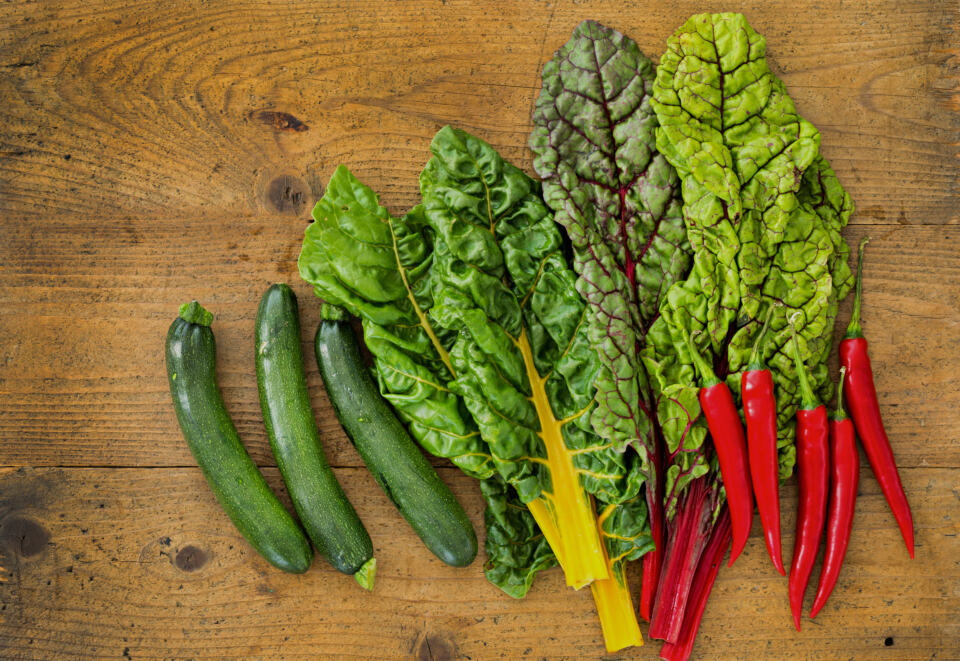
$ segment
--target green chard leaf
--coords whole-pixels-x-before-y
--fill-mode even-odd
[[[301,276],[313,285],[318,296],[362,319],[365,343],[374,356],[381,394],[392,403],[419,443],[434,455],[449,458],[466,473],[483,480],[493,474],[494,468],[489,453],[460,397],[450,390],[454,378],[448,352],[454,337],[449,333],[441,333],[426,311],[431,307],[435,275],[432,269],[433,247],[419,207],[403,218],[392,217],[379,203],[376,194],[354,177],[345,166],[339,166],[331,178],[324,195],[313,210],[315,222],[307,228],[298,264]]]
[[[426,220],[442,241],[438,241],[434,266],[438,279],[431,313],[442,327],[457,334],[450,353],[460,389],[503,478],[515,487],[524,503],[544,495],[550,501],[564,461],[588,492],[609,503],[633,497],[640,485],[632,481],[624,458],[590,430],[589,415],[594,404],[597,358],[589,343],[584,318],[585,305],[575,288],[575,277],[561,253],[561,236],[540,196],[535,183],[520,170],[502,160],[490,146],[464,132],[448,128],[439,131],[431,146],[434,155],[421,176],[421,192]]]
[[[819,153],[819,133],[797,113],[780,80],[771,73],[765,61],[765,40],[738,14],[702,14],[693,17],[669,39],[655,80],[653,105],[661,125],[657,132],[657,147],[676,168],[682,182],[684,223],[694,252],[693,269],[686,280],[671,287],[649,332],[642,357],[658,394],[657,410],[672,459],[667,477],[668,511],[672,511],[678,495],[692,478],[717,470],[714,460],[702,447],[707,432],[696,397],[698,386],[682,336],[689,333],[701,354],[709,358],[736,394],[767,306],[778,303],[763,350],[777,385],[781,475],[790,475],[794,461],[792,417],[799,402],[789,350],[788,316],[797,322],[804,360],[813,373],[813,383],[825,393],[831,388],[825,367],[838,303],[852,284],[846,262],[848,250],[839,233],[852,212],[852,203]]]
[[[566,230],[574,250],[577,287],[588,303],[586,321],[590,340],[601,356],[597,382],[597,406],[590,418],[595,432],[619,448],[631,443],[647,462],[654,451],[654,425],[651,393],[638,353],[651,322],[657,317],[661,294],[688,272],[690,257],[681,212],[679,181],[672,167],[655,148],[656,117],[650,104],[654,74],[652,65],[632,40],[593,21],[583,21],[543,69],[543,87],[537,102],[530,145],[535,154],[534,167],[543,179],[544,198]]]
[[[487,493],[503,493],[492,480],[502,479],[530,508],[530,515],[559,546],[562,538],[564,567],[569,583],[579,585],[610,577],[591,496],[606,504],[635,499],[643,479],[628,456],[594,433],[590,423],[599,364],[584,323],[585,304],[575,289],[576,278],[561,253],[561,236],[535,182],[477,138],[448,127],[441,130],[430,145],[433,156],[421,176],[422,204],[402,218],[393,217],[380,205],[376,195],[341,166],[334,175],[307,231],[299,263],[301,276],[313,284],[318,296],[362,318],[365,341],[373,356],[382,394],[395,406],[425,450],[448,457],[469,474],[484,480]],[[488,576],[510,594],[524,593],[536,572],[552,561],[533,541],[535,529],[522,513],[495,506],[491,496]]]
[[[655,547],[650,531],[647,506],[642,496],[636,496],[622,503],[606,505],[600,513],[599,518],[602,536],[611,565],[614,569],[614,578],[621,583],[625,582],[624,566],[627,561],[637,560]]]
[[[528,509],[517,497],[515,491],[497,476],[480,483],[480,489],[487,506],[484,514],[486,531],[485,550],[488,558],[484,566],[485,575],[489,581],[514,598],[522,598],[528,593],[537,572],[557,566],[558,562],[547,540]]]

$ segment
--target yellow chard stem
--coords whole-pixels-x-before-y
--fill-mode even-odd
[[[531,346],[524,328],[516,344],[522,355],[531,389],[531,400],[536,409],[540,424],[540,436],[546,450],[553,491],[543,500],[556,525],[562,547],[563,563],[567,584],[578,590],[596,580],[607,579],[610,575],[598,530],[592,500],[580,483],[578,473],[573,461],[573,456],[566,446],[562,434],[562,423],[555,417],[545,389],[546,378],[539,375],[535,367]]]
[[[604,548],[604,555],[611,578],[596,581],[590,585],[600,621],[607,652],[613,652],[632,646],[643,646],[643,640],[626,577],[626,565],[618,559],[610,559]],[[603,535],[603,521],[615,510],[615,504],[606,506],[598,518],[598,534]]]
[[[564,560],[562,541],[554,519],[543,499],[537,499],[528,503],[527,506],[530,512],[544,536],[560,565],[562,570],[566,573],[566,568]]]
[[[626,581],[625,566],[619,576],[593,582],[591,588],[597,609],[607,651],[614,652],[632,646],[643,646],[643,639],[635,612],[631,595]],[[611,572],[615,571],[611,565]]]
[[[612,578],[593,581],[591,589],[601,624],[605,645],[608,652],[614,652],[627,647],[643,645],[643,640],[625,574],[626,570],[625,565],[619,573],[613,560],[605,559]],[[562,569],[566,572],[566,568],[562,544],[555,522],[544,499],[537,499],[527,504],[530,511],[555,555]],[[598,529],[602,535],[602,521],[614,506],[608,506],[598,520]]]

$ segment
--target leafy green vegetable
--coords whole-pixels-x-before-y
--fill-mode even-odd
[[[605,506],[599,517],[601,533],[611,565],[615,574],[614,578],[621,582],[625,581],[623,570],[625,562],[638,559],[654,548],[654,543],[649,531],[648,513],[645,501],[639,496],[619,504],[610,504]]]
[[[315,223],[308,228],[298,266],[320,296],[362,318],[366,343],[374,357],[381,389],[428,452],[449,458],[480,480],[499,475],[563,543],[564,568],[571,584],[582,585],[609,575],[590,495],[607,504],[630,500],[638,494],[642,475],[633,470],[630,457],[612,448],[593,432],[590,423],[598,364],[583,322],[585,304],[575,290],[575,277],[562,256],[560,234],[533,181],[480,140],[449,127],[439,131],[430,148],[434,155],[421,176],[422,204],[401,219],[390,216],[371,191],[341,166],[314,211]]]
[[[710,458],[702,449],[707,427],[699,414],[696,381],[682,334],[688,332],[703,355],[715,357],[715,364],[736,393],[767,304],[784,303],[773,318],[764,353],[777,385],[782,475],[789,475],[793,465],[793,425],[787,424],[798,404],[794,370],[784,347],[789,338],[786,315],[797,318],[804,360],[813,371],[815,384],[825,392],[830,388],[825,366],[838,300],[845,296],[851,284],[846,261],[847,249],[839,234],[852,212],[852,203],[819,153],[819,133],[798,115],[781,82],[766,67],[765,42],[739,14],[702,14],[693,17],[670,38],[655,80],[653,105],[662,126],[657,132],[657,147],[676,168],[682,181],[684,219],[694,254],[693,270],[687,280],[672,287],[662,304],[660,317],[651,327],[642,356],[659,395],[658,413],[673,460],[667,474],[668,511],[675,507],[678,494],[693,479],[710,471]]]
[[[646,492],[652,536],[663,544],[662,476],[656,475],[663,458],[653,394],[638,353],[652,322],[657,318],[661,295],[689,271],[690,251],[681,214],[679,182],[672,166],[655,150],[656,117],[650,104],[654,68],[632,40],[591,20],[576,26],[571,38],[544,67],[542,88],[534,114],[534,127],[529,143],[535,154],[534,167],[543,179],[544,198],[571,239],[578,277],[577,288],[587,301],[586,319],[590,340],[599,353],[600,367],[597,378],[597,405],[590,419],[594,430],[618,450],[631,446],[640,454],[636,472],[647,481]],[[648,547],[637,547],[630,553],[608,548],[612,573],[623,584],[625,559],[642,556]],[[606,642],[624,634],[630,624],[611,615],[609,624],[601,609]],[[656,585],[662,555],[658,554],[645,564],[644,580]],[[648,588],[644,597],[649,601],[655,592]],[[622,597],[611,592],[608,602]]]
[[[448,351],[453,338],[450,332],[437,337],[438,328],[425,312],[431,305],[435,276],[432,270],[433,250],[420,207],[403,218],[391,217],[372,191],[356,179],[343,165],[332,175],[324,195],[313,211],[315,222],[308,227],[298,263],[302,278],[313,284],[317,295],[361,318],[366,346],[375,355],[381,393],[392,403],[419,443],[434,455],[448,457],[466,473],[483,480],[495,471],[489,453],[460,397],[449,389],[454,374]]]
[[[442,129],[433,142],[434,155],[421,176],[424,214],[438,238],[433,269],[438,277],[431,314],[442,328],[459,333],[449,353],[458,377],[457,383],[502,476],[515,487],[524,503],[542,496],[560,509],[560,483],[570,478],[607,503],[635,496],[640,484],[631,483],[622,454],[610,450],[589,430],[588,415],[593,405],[597,364],[583,325],[584,305],[574,286],[575,277],[562,256],[560,235],[532,180],[516,168],[503,162],[489,145],[454,129]]]
[[[544,198],[567,231],[574,250],[578,289],[587,301],[587,321],[591,343],[599,350],[601,365],[597,381],[597,405],[591,419],[595,431],[618,447],[631,442],[648,462],[655,444],[652,402],[647,379],[637,354],[651,322],[657,317],[660,295],[688,272],[690,255],[682,219],[678,180],[672,167],[655,149],[656,118],[650,104],[654,68],[632,40],[593,21],[585,21],[576,27],[571,38],[543,68],[543,88],[537,101],[530,144],[536,156],[534,166],[543,179]]]
[[[487,506],[484,514],[487,534],[485,548],[488,558],[484,568],[487,579],[512,597],[521,598],[528,592],[537,573],[542,570],[556,566],[558,562],[547,540],[527,508],[515,495],[503,480],[496,476],[480,483],[480,488]]]

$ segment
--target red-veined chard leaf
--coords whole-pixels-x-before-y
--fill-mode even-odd
[[[770,72],[765,59],[765,42],[739,14],[695,15],[669,39],[655,81],[653,106],[660,121],[656,146],[675,165],[682,182],[684,220],[695,257],[690,277],[670,289],[661,307],[661,316],[651,327],[642,356],[659,395],[658,412],[672,460],[667,476],[669,511],[686,483],[712,469],[702,448],[707,431],[696,399],[697,385],[683,334],[691,334],[699,351],[710,356],[735,393],[766,306],[778,303],[765,344],[765,354],[777,386],[782,474],[789,475],[793,464],[793,425],[788,423],[798,404],[793,366],[784,348],[789,337],[788,315],[797,322],[804,360],[813,372],[815,385],[828,394],[830,387],[824,362],[829,351],[837,304],[850,288],[850,272],[846,265],[847,248],[839,233],[852,211],[852,203],[819,153],[819,133],[798,115],[781,81]]]
[[[632,40],[593,21],[583,21],[543,69],[543,84],[534,115],[534,127],[529,143],[535,154],[534,167],[543,179],[544,198],[566,230],[574,250],[578,289],[588,302],[587,318],[590,340],[600,353],[601,367],[597,382],[597,406],[591,420],[596,432],[619,448],[632,443],[646,460],[652,455],[655,441],[649,387],[638,353],[651,322],[657,317],[661,295],[689,269],[689,250],[682,219],[678,180],[673,168],[655,149],[656,117],[650,105],[654,74],[652,65]]]
[[[651,323],[657,318],[661,296],[689,270],[690,252],[682,219],[679,181],[672,166],[655,148],[657,120],[650,103],[655,71],[634,41],[593,21],[583,21],[543,69],[541,93],[535,106],[534,127],[529,143],[535,154],[534,167],[543,179],[544,200],[555,210],[557,222],[564,226],[572,244],[578,289],[587,301],[587,318],[590,340],[601,356],[596,390],[598,403],[591,420],[594,430],[616,448],[634,447],[642,460],[637,469],[647,481],[646,494],[654,538],[663,543],[662,476],[657,475],[663,454],[652,391],[639,354]],[[608,549],[616,574],[623,581],[625,560],[634,556]],[[651,557],[644,569],[645,581],[657,582],[661,555]]]

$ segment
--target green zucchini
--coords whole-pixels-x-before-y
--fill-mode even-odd
[[[285,284],[274,284],[263,294],[258,311],[255,328],[256,366],[260,404],[272,450],[298,516],[317,550],[339,571],[353,575],[364,588],[371,589],[376,565],[370,536],[343,491],[325,457],[309,398],[303,364],[298,306],[294,292]]]
[[[448,565],[468,566],[477,555],[477,540],[475,532],[464,510],[413,441],[406,429],[382,396],[362,360],[354,332],[349,323],[342,319],[323,318],[315,338],[315,351],[327,393],[338,418],[358,452],[378,483],[431,552]],[[338,309],[325,306],[324,317],[339,317]]]
[[[239,531],[261,556],[280,569],[294,573],[306,572],[312,562],[312,549],[301,528],[272,491],[242,444],[223,402],[215,380],[215,340],[211,329],[212,315],[195,301],[181,306],[179,316],[170,326],[166,340],[166,363],[169,385],[177,418],[188,446],[221,505]]]

